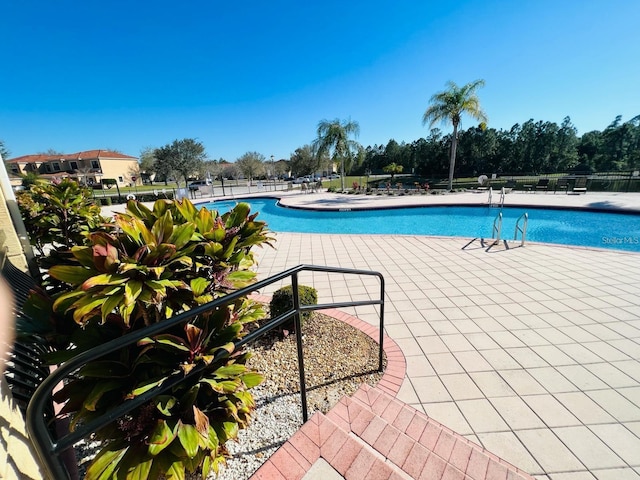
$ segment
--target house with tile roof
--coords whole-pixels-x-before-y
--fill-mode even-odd
[[[70,178],[89,185],[101,183],[102,179],[115,179],[119,186],[128,186],[134,184],[141,184],[138,158],[109,150],[91,150],[68,154],[40,154],[28,155],[5,160],[7,170],[12,179],[12,183],[17,183],[20,176],[30,172],[34,172],[46,178]]]

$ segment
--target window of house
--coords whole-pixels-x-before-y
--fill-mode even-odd
[[[74,170],[77,170],[78,168],[78,163],[75,161],[70,161],[70,168]]]
[[[46,164],[45,167],[45,169],[47,173],[51,173],[52,171],[51,166],[50,164]]]
[[[12,173],[16,174],[20,174],[19,169],[16,165],[12,165],[11,168]]]
[[[61,170],[60,165],[60,164],[56,162],[57,163],[53,163],[53,170],[55,171],[59,171]]]
[[[118,179],[119,182],[123,182],[124,181],[122,176],[119,176]]]
[[[99,161],[95,160],[92,160],[91,163],[92,168],[96,169],[100,168],[100,166]]]

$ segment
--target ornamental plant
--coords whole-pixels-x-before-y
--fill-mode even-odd
[[[22,191],[17,194],[17,200],[31,243],[38,252],[40,256],[44,256],[48,248],[57,248],[68,249],[75,245],[82,245],[90,231],[96,231],[109,220],[102,217],[100,207],[96,205],[92,198],[92,191],[69,179],[49,181],[35,180],[27,190]]]
[[[270,302],[270,316],[274,318],[289,311],[293,308],[293,289],[290,284],[275,291]],[[298,285],[298,296],[300,305],[318,305],[318,294],[316,289],[312,287],[303,285]],[[283,328],[286,332],[294,330],[294,321],[284,323]],[[301,324],[310,317],[312,312],[307,311],[300,314],[300,322]]]
[[[96,433],[103,447],[88,469],[86,479],[183,479],[186,473],[199,471],[204,479],[212,471],[216,472],[227,455],[225,442],[236,437],[238,430],[247,426],[255,403],[249,389],[263,381],[261,375],[245,366],[250,354],[235,348],[234,342],[245,336],[247,324],[265,316],[262,307],[246,298],[241,298],[221,308],[214,309],[189,321],[87,364],[78,371],[55,396],[56,401],[65,403],[61,415],[70,415],[72,429],[108,412],[116,406],[174,378],[197,372]],[[197,208],[185,198],[183,201],[157,200],[151,209],[134,201],[128,202],[126,213],[114,216],[114,230],[90,233],[86,245],[72,247],[69,255],[59,257],[63,263],[49,268],[48,273],[62,291],[52,297],[53,331],[49,333],[59,349],[51,358],[52,363],[58,363],[81,352],[221,297],[233,290],[249,285],[254,279],[252,247],[271,243],[265,223],[257,220],[244,202],[225,214]]]

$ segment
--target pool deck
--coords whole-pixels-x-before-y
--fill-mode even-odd
[[[397,397],[541,480],[640,479],[640,254],[611,250],[528,244],[523,248],[486,250],[477,245],[461,250],[468,240],[462,238],[374,235],[332,235],[288,233],[278,234],[275,249],[258,249],[260,276],[264,278],[301,263],[375,270],[384,274],[386,282],[385,331],[400,345],[407,362],[407,373]],[[283,195],[282,203],[292,206],[345,208],[426,204],[486,204],[487,193],[391,197],[319,193]],[[640,195],[588,193],[584,195],[511,193],[505,196],[505,205],[526,205],[640,209]],[[356,278],[335,278],[320,273],[300,282],[316,286],[322,301],[359,300],[377,290],[375,285]],[[379,318],[372,307],[346,310],[375,326]]]
[[[416,206],[467,205],[488,205],[488,191],[431,195],[433,194],[398,195],[390,196],[385,194],[381,195],[318,193],[309,194],[276,192],[281,198],[281,203],[286,206],[302,208],[321,209],[351,209],[384,208]],[[578,195],[574,194],[559,193],[555,194],[538,192],[532,193],[513,192],[505,195],[504,206],[522,207],[520,206],[540,207],[571,208],[628,211],[640,213],[640,193],[611,193],[597,192]],[[491,200],[494,205],[500,201],[500,192],[493,191]],[[271,195],[273,192],[266,192],[261,195]]]
[[[277,233],[274,248],[256,249],[261,279],[303,263],[380,271],[386,280],[385,330],[404,352],[408,371],[396,397],[541,480],[623,480],[640,478],[640,254],[611,250],[529,243],[524,247],[484,249],[477,243],[462,251],[469,239],[446,237]],[[276,192],[284,205],[311,208],[367,208],[418,205],[487,204],[487,192],[439,195],[377,196],[318,193],[311,194]],[[640,194],[589,193],[581,195],[542,193],[511,193],[505,196],[505,205],[640,210]],[[318,289],[320,302],[360,300],[374,296],[379,287],[373,280],[314,273],[299,280]],[[379,322],[375,307],[359,307],[344,310],[375,326]]]

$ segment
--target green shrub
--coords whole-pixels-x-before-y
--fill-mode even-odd
[[[32,184],[29,189],[18,193],[17,200],[31,243],[42,256],[49,247],[67,249],[75,245],[82,245],[90,231],[100,230],[108,220],[101,216],[100,208],[93,199],[93,195],[91,190],[70,179],[64,179],[60,181],[45,182],[41,181]]]
[[[292,309],[293,307],[293,289],[290,285],[282,288],[274,292],[270,305],[270,314],[272,318],[276,317]],[[298,289],[299,301],[301,306],[306,305],[318,305],[318,294],[315,288],[299,284]],[[304,320],[310,318],[311,312],[303,312],[300,316],[301,326]],[[283,329],[288,330],[293,330],[294,326],[293,322],[283,324]]]
[[[229,303],[226,307],[206,312],[182,324],[88,363],[67,380],[54,399],[65,405],[61,415],[70,415],[71,428],[107,414],[122,403],[174,378],[197,372],[128,414],[114,421],[95,433],[102,448],[88,468],[86,478],[91,480],[185,478],[185,472],[200,471],[203,479],[218,468],[228,454],[225,443],[248,425],[255,402],[249,390],[262,381],[262,376],[245,366],[250,354],[234,347],[234,342],[246,335],[246,324],[264,317],[265,313],[260,305],[243,297]],[[51,363],[60,363],[99,345],[224,296],[236,289],[249,285],[254,279],[252,246],[271,243],[265,223],[258,221],[246,202],[223,214],[196,207],[186,199],[180,202],[159,199],[151,209],[136,201],[128,201],[126,213],[116,215],[112,230],[90,234],[87,245],[74,247],[48,270],[48,275],[59,284],[49,303],[44,296],[31,296],[31,307],[53,312],[51,318],[42,318],[42,327],[51,326],[48,337],[58,350],[50,357]]]
[[[108,189],[112,188],[112,187],[117,185],[117,183],[116,179],[108,178],[104,178],[101,182],[104,188],[105,187]]]
[[[99,200],[101,205],[104,206],[108,206],[112,205],[112,201],[111,197],[99,197],[98,200]]]

